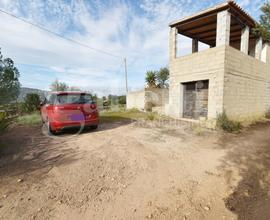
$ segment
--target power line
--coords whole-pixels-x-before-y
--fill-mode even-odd
[[[69,41],[73,43],[97,52],[102,53],[115,58],[123,59],[124,61],[125,74],[126,88],[126,92],[128,92],[128,88],[127,69],[126,57],[124,57],[124,58],[106,51],[92,47],[88,45],[72,39],[70,38],[65,37],[44,27],[40,25],[33,23],[15,15],[0,9],[1,14],[2,13],[10,16],[21,21],[31,25],[37,28],[54,35],[65,40]]]
[[[15,15],[5,11],[1,9],[0,8],[0,12],[1,12],[17,19],[21,21],[31,25],[44,31],[49,32],[49,33],[59,37],[63,39],[71,42],[75,44],[77,44],[83,47],[85,47],[91,50],[101,53],[105,54],[112,57],[123,59],[123,58],[117,55],[111,53],[104,50],[95,48],[88,45],[84,43],[82,43],[78,41],[63,36],[40,25],[33,23]]]

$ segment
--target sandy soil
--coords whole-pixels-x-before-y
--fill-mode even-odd
[[[252,219],[270,219],[270,195],[269,191],[270,177],[270,123],[259,124],[248,129],[237,135],[205,131],[201,136],[186,126],[176,127],[163,125],[162,127],[149,123],[145,124],[117,122],[110,124],[104,124],[98,131],[89,131],[77,136],[70,134],[63,134],[53,138],[45,136],[41,131],[41,127],[15,127],[0,138],[1,147],[0,152],[0,219],[123,219]]]

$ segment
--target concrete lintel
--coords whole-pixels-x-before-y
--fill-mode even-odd
[[[230,43],[230,30],[231,18],[231,14],[229,11],[225,10],[226,11],[222,11],[217,14],[217,27],[216,42],[216,46],[227,45],[231,44]]]
[[[248,54],[249,48],[249,38],[250,28],[247,26],[242,29],[241,40],[241,51],[246,54]]]

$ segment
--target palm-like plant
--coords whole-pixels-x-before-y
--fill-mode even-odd
[[[157,75],[156,71],[147,71],[145,80],[147,84],[147,85],[149,88],[153,88],[157,87],[156,79],[156,75]]]

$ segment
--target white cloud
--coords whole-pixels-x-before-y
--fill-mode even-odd
[[[167,0],[163,1],[151,0],[146,0],[139,3],[135,2],[115,1],[103,3],[99,1],[91,1],[91,5],[86,1],[80,1],[72,0],[71,2],[50,0],[46,1],[38,0],[22,2],[18,0],[0,0],[0,8],[43,26],[53,31],[96,48],[102,49],[128,59],[129,83],[131,87],[141,87],[144,83],[144,74],[148,69],[157,68],[168,64],[168,36],[169,32],[168,23],[174,20],[197,11],[206,5],[214,5],[210,0],[201,2],[188,0]],[[94,87],[100,90],[111,88],[119,88],[123,90],[124,81],[123,66],[122,60],[98,53],[64,40],[6,15],[0,13],[0,45],[4,55],[13,58],[15,62],[36,66],[41,66],[54,73],[59,79],[75,86]],[[250,3],[246,0],[241,0],[242,7],[247,7]],[[27,71],[20,74],[28,75]],[[185,46],[189,42],[184,41]],[[48,87],[48,84],[42,86]]]

